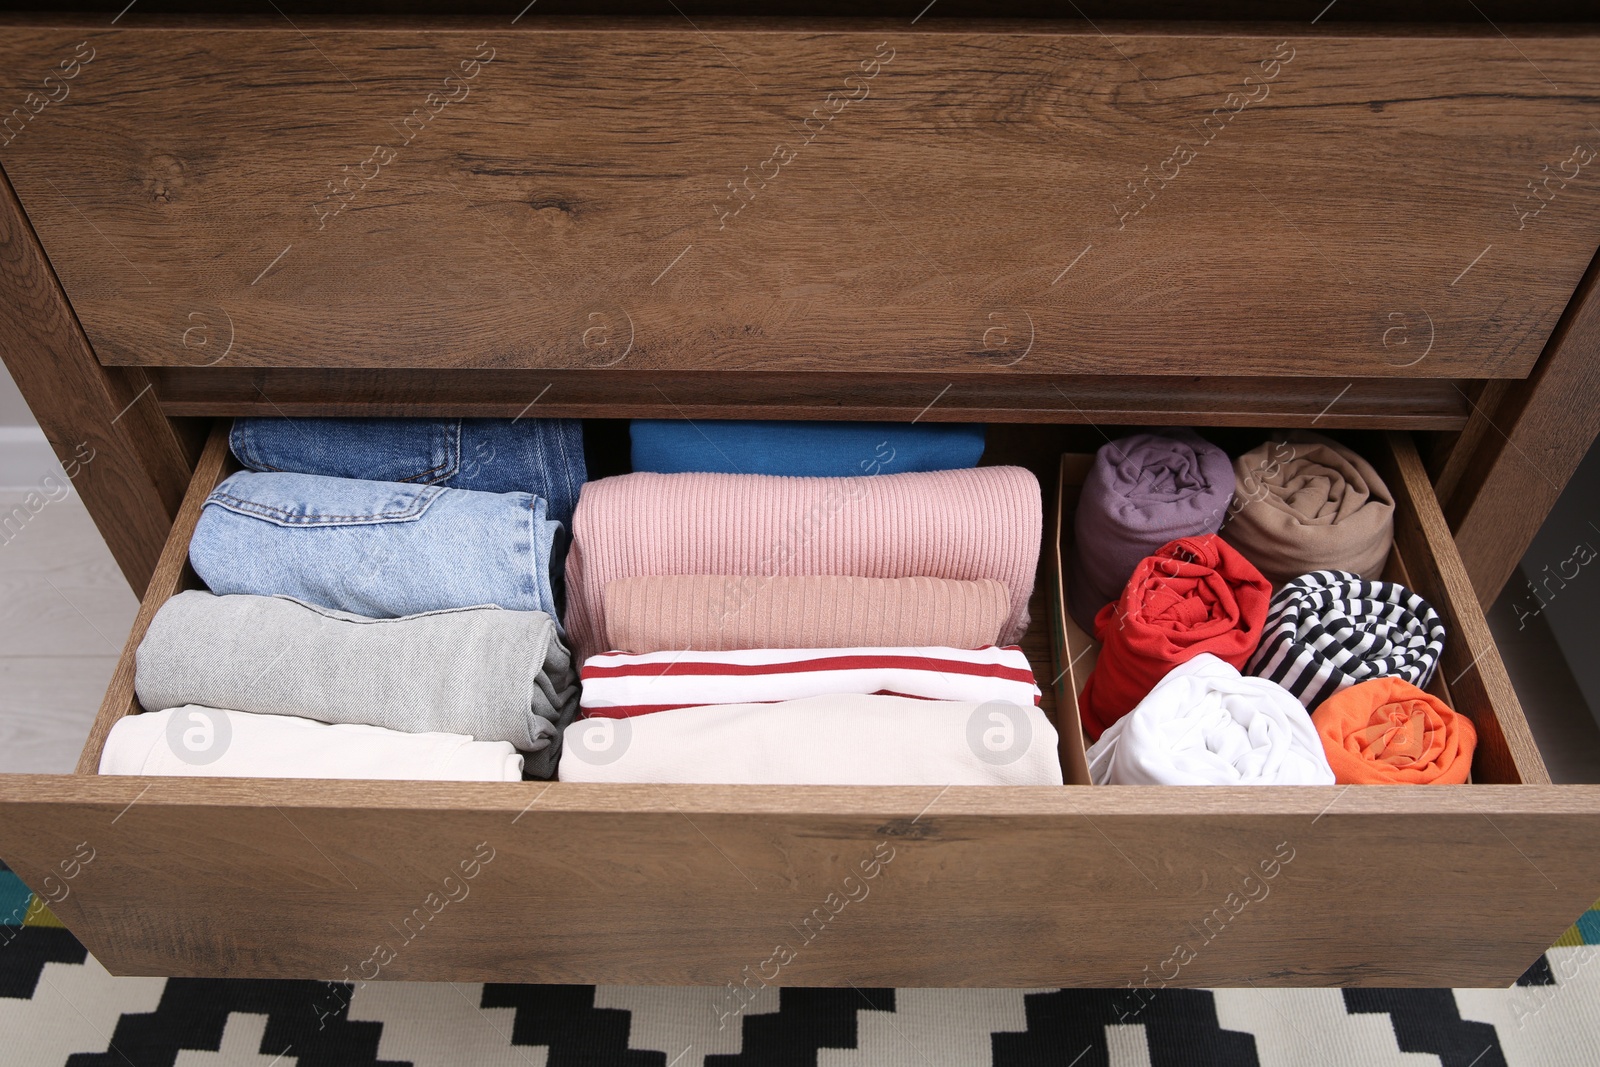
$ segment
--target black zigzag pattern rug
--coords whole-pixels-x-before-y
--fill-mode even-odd
[[[1600,946],[1553,948],[1512,990],[1160,990],[1138,998],[1123,990],[764,989],[731,1020],[719,989],[390,983],[363,985],[294,981],[113,978],[63,928],[11,927],[0,951],[0,1064],[81,1067],[445,1067],[842,1067],[855,1064],[924,1067],[1055,1064],[1070,1067],[1278,1067],[1319,1063],[1390,1067],[1551,1067],[1600,1062],[1600,967],[1589,966]]]

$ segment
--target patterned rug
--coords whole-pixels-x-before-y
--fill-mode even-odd
[[[391,983],[359,985],[305,981],[113,978],[8,870],[0,865],[0,1063],[10,1067],[580,1067],[950,1067],[981,1064],[1080,1067],[1286,1067],[1356,1064],[1366,1067],[1523,1067],[1600,1063],[1600,910],[1590,910],[1509,990],[1159,990],[1131,1015],[1125,990],[763,989],[738,1022],[718,1028],[723,991],[712,988]]]

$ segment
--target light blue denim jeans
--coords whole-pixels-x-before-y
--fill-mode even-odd
[[[570,527],[571,516],[586,475],[581,419],[293,418],[236,418],[230,436],[231,450],[244,466],[257,471],[293,472],[346,478],[442,485],[491,493],[526,492],[545,499],[549,518]]]
[[[560,617],[552,575],[562,574],[568,533],[561,524],[547,519],[544,499],[525,493],[498,494],[435,486],[282,473],[236,472],[208,497],[190,544],[190,563],[212,592],[284,596],[377,619],[484,604]]]

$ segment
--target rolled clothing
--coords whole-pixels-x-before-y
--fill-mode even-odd
[[[98,769],[101,775],[134,775],[334,779],[521,781],[523,759],[508,742],[476,740],[468,736],[443,732],[407,733],[361,724],[327,724],[304,718],[188,705],[121,717],[108,733]]]
[[[577,715],[578,675],[549,614],[508,610],[488,605],[443,610],[389,619],[371,619],[278,596],[216,595],[187,590],[164,602],[136,650],[135,690],[141,706],[153,711],[192,703],[252,713],[299,716],[330,723],[355,723],[414,733],[438,732],[506,742],[527,753],[528,773],[545,778],[555,770],[560,730]]]
[[[632,466],[634,472],[759,474],[783,476],[840,477],[975,468],[984,450],[986,427],[981,424],[898,423],[833,421],[672,420],[634,420],[630,427]]]
[[[690,649],[705,651],[769,648],[838,648],[870,645],[937,646],[970,649],[998,643],[1010,609],[1010,594],[1003,583],[991,580],[961,581],[925,577],[873,578],[826,575],[804,575],[769,577],[725,575],[643,575],[609,581],[603,589],[603,606],[609,636],[615,648],[636,653]]]
[[[1310,716],[1294,696],[1275,683],[1240,674],[1238,670],[1210,653],[1202,653],[1173,668],[1130,713],[1110,725],[1087,752],[1090,777],[1098,785],[1332,785],[1336,779]]]
[[[244,417],[235,419],[229,437],[233,453],[243,465],[255,471],[300,473],[344,478],[447,486],[491,493],[526,492],[546,501],[549,520],[568,524],[586,475],[582,421],[570,419],[351,418],[329,417],[301,418]]]
[[[1311,718],[1320,736],[1335,777],[1340,784],[1464,784],[1468,778],[1477,737],[1473,723],[1439,699],[1400,678],[1384,677],[1370,679],[1344,689],[1318,705]]]
[[[1041,694],[1028,660],[1019,647],[989,647],[977,649],[868,647],[812,650],[759,649],[721,652],[668,651],[644,654],[608,653],[591,657],[582,664],[581,712],[588,717],[628,717],[710,704],[764,704],[834,694],[886,694],[933,701],[1003,701],[1030,706],[1037,704]]]
[[[287,595],[306,602],[374,618],[397,617],[445,609],[491,604],[517,611],[540,611],[560,617],[552,574],[558,575],[567,536],[561,524],[547,519],[544,499],[525,493],[489,493],[435,486],[283,473],[238,472],[225,480],[207,498],[188,550],[195,572],[217,594]]]
[[[626,719],[582,719],[567,728],[558,778],[565,782],[794,785],[1063,785],[1055,728],[1038,708],[993,701],[984,703],[929,701],[882,695],[834,695],[763,705],[738,704],[697,707]]]
[[[1171,429],[1156,433],[1140,433],[1109,442],[1099,449],[1083,483],[1074,518],[1074,538],[1068,552],[1068,607],[1073,618],[1085,632],[1092,632],[1095,616],[1104,605],[1116,600],[1140,561],[1175,539],[1218,532],[1233,491],[1233,473],[1226,453],[1188,429]]]
[[[1024,467],[990,467],[968,470],[842,478],[798,478],[729,474],[630,474],[586,483],[575,514],[573,545],[567,559],[567,625],[581,657],[616,648],[608,629],[602,592],[610,581],[642,575],[738,575],[742,576],[837,575],[880,578],[923,576],[961,580],[991,579],[1005,584],[1011,599],[999,643],[1015,644],[1026,630],[1042,529],[1042,504],[1038,480]]]
[[[1343,689],[1370,678],[1393,676],[1423,688],[1431,680],[1446,640],[1446,630],[1437,612],[1417,594],[1396,583],[1363,580],[1357,573],[1318,570],[1290,581],[1273,597],[1261,641],[1245,668],[1247,673],[1271,679],[1295,694],[1308,709],[1313,709]]]
[[[1095,634],[1103,647],[1079,697],[1080,720],[1092,739],[1098,739],[1103,731],[1134,708],[1173,667],[1206,652],[1237,668],[1245,664],[1261,637],[1271,597],[1271,585],[1249,562],[1215,534],[1175,540],[1140,562],[1118,600],[1102,608],[1095,620]]]
[[[1381,575],[1393,544],[1394,497],[1370,464],[1356,452],[1328,438],[1309,431],[1294,431],[1245,453],[1234,462],[1235,502],[1224,532],[1229,541],[1278,587],[1311,570],[1343,570],[1374,580]]]

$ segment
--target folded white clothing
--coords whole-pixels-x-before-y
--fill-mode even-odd
[[[1028,660],[1018,646],[988,646],[976,649],[937,647],[870,647],[823,649],[765,649],[722,651],[667,651],[639,654],[613,652],[588,657],[582,668],[581,710],[586,717],[624,717],[712,704],[765,703],[836,694],[881,694],[933,700],[983,702],[997,699],[1020,705],[1037,705],[1041,695]]]
[[[1283,687],[1266,679],[1241,675],[1235,668],[1212,654],[1203,653],[1171,669],[1132,711],[1108,727],[1087,754],[1091,778],[1096,784],[1225,785],[1333,785],[1335,780],[1318,733],[1303,705]]]
[[[291,716],[249,713],[191,705],[120,718],[108,734],[99,765],[99,774],[222,777],[494,781],[521,781],[523,759],[508,741],[478,741],[466,735],[436,732],[408,733],[362,724],[328,724]]]
[[[1037,707],[1001,701],[975,702],[933,701],[886,695],[845,694],[761,704],[728,704],[685,708],[630,718],[585,718],[566,727],[558,777],[567,782],[838,785],[1063,785],[1056,730]]]

